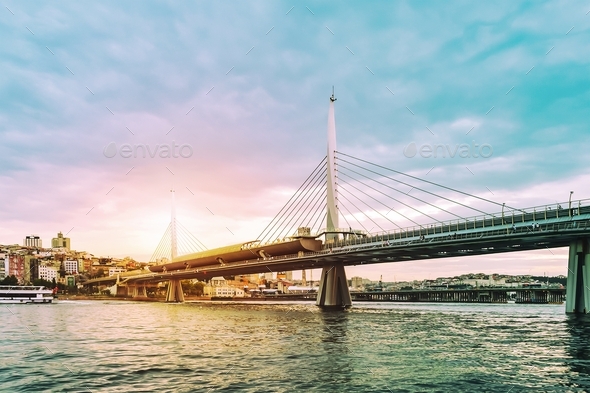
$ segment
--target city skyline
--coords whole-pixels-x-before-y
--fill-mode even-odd
[[[147,262],[170,221],[170,188],[176,189],[177,219],[210,249],[254,239],[325,155],[328,99],[335,85],[338,145],[340,151],[502,203],[520,208],[566,201],[573,190],[573,199],[590,198],[590,179],[582,146],[588,143],[587,122],[583,112],[590,97],[588,86],[588,17],[583,3],[573,1],[562,4],[516,4],[494,5],[377,3],[350,8],[338,3],[308,5],[250,3],[223,10],[210,4],[88,5],[65,4],[59,11],[50,5],[9,3],[1,15],[0,31],[7,41],[2,58],[0,129],[4,142],[0,149],[0,173],[4,192],[0,193],[0,243],[20,244],[25,236],[38,233],[46,244],[59,231],[72,240],[72,248],[101,256],[130,257]],[[447,276],[460,271],[500,272],[541,275],[567,274],[567,250],[556,250],[346,268],[348,276],[387,277]],[[446,157],[428,155],[428,147],[444,146]],[[469,145],[469,158],[460,156],[460,145]],[[122,151],[127,143],[133,153]]]

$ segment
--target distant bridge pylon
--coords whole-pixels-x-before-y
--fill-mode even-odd
[[[152,256],[149,262],[154,262],[158,264],[162,264],[170,262],[178,256],[207,250],[207,247],[176,219],[175,208],[174,190],[171,190],[172,196],[172,205],[171,220],[166,230]]]

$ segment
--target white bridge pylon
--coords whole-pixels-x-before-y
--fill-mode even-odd
[[[208,250],[205,246],[183,226],[176,220],[175,197],[175,191],[171,188],[171,220],[167,228],[149,262],[155,262],[158,264],[164,264],[173,261],[177,256]],[[169,280],[168,285],[166,299],[167,302],[184,302],[184,295],[180,280]]]
[[[171,216],[171,220],[165,232],[150,259],[150,262],[154,262],[158,264],[168,263],[178,256],[199,252],[207,250],[207,247],[199,240],[185,227],[176,219],[175,202],[175,191],[171,190],[172,201]]]
[[[329,232],[335,232],[339,227],[339,221],[337,201],[336,144],[336,130],[334,108],[335,99],[334,92],[330,98],[330,103],[328,116],[327,145],[327,155],[326,206],[327,210],[326,223],[326,243],[332,242],[338,238],[338,234]],[[352,301],[348,286],[344,267],[341,263],[337,265],[327,266],[323,267],[320,281],[320,285],[316,301],[316,305],[323,308],[346,308],[352,306]]]

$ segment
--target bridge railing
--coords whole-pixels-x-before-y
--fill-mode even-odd
[[[341,246],[346,243],[355,242],[359,244],[366,243],[366,239],[378,237],[384,240],[399,240],[439,234],[498,227],[558,218],[572,217],[582,214],[590,213],[590,199],[575,201],[543,205],[520,209],[514,209],[494,214],[475,216],[460,219],[444,221],[418,226],[402,228],[383,232],[367,233],[363,231],[362,236],[355,236],[354,231],[344,230],[335,230],[344,234],[344,239],[331,240],[326,242],[322,247],[327,249]]]
[[[333,250],[355,246],[368,245],[370,248],[377,244],[383,247],[387,246],[408,245],[423,242],[431,242],[484,237],[515,234],[531,234],[536,232],[565,230],[572,229],[582,230],[590,228],[590,219],[582,221],[573,221],[546,223],[540,222],[532,222],[516,223],[511,226],[507,225],[484,229],[465,231],[433,233],[428,235],[417,235],[399,238],[393,233],[385,233],[377,234],[363,238],[354,238],[342,240],[326,246],[326,250]]]

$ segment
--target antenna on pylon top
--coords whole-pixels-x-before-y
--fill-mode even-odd
[[[334,95],[334,87],[333,85],[333,89],[332,96],[330,98],[331,101],[333,102],[337,100]]]

